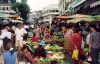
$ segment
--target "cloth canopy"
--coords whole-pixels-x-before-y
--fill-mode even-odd
[[[72,18],[85,18],[90,17],[92,16],[80,14],[76,14],[69,17]]]
[[[76,23],[82,21],[86,21],[90,22],[95,20],[97,20],[90,17],[86,18],[76,18],[69,20],[66,21],[70,23],[71,22],[72,23]]]

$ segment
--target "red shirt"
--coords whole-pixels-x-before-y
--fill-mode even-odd
[[[32,42],[37,42],[38,41],[35,35],[33,38],[32,36]]]
[[[73,51],[75,48],[75,44],[79,50],[80,48],[81,50],[82,38],[80,35],[77,34],[73,34],[75,35],[72,35],[71,42],[71,47]]]

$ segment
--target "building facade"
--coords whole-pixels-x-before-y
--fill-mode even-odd
[[[4,17],[11,17],[12,18],[12,17],[17,17],[16,13],[14,12],[14,10],[12,10],[12,4],[8,2],[11,1],[12,3],[15,3],[16,0],[0,0],[3,3],[0,4],[0,14],[5,16]],[[3,16],[2,17],[3,17]]]
[[[100,15],[100,0],[85,0],[85,1],[80,3],[79,5],[75,7],[75,13],[79,13],[87,15]]]
[[[43,22],[47,22],[51,23],[52,20],[55,16],[59,15],[59,10],[58,12],[59,9],[58,4],[52,4],[44,8],[43,9],[42,13],[43,21]]]
[[[63,15],[68,8],[68,5],[74,1],[72,0],[59,0],[59,15]]]
[[[0,0],[1,3],[5,4],[9,4],[10,3],[11,4],[16,3],[16,0]]]
[[[31,13],[30,14],[29,20],[32,21],[38,22],[42,22],[42,10],[38,10],[40,11],[35,11]]]

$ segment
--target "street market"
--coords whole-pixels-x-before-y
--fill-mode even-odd
[[[9,0],[0,0],[0,64],[100,64],[100,13],[100,9],[99,7],[100,1],[96,1],[96,2],[92,0],[88,1],[89,0],[82,0],[70,1],[72,0],[67,1],[59,0],[59,4],[50,4],[50,5],[46,7],[44,7],[40,6],[44,9],[32,12],[30,5],[29,7],[29,1],[32,2],[29,0],[23,0],[19,1],[15,0],[16,1]],[[65,7],[66,10],[63,10],[63,7]],[[97,10],[96,12],[94,11]],[[62,4],[63,2],[63,6]],[[89,3],[89,7],[88,5]]]

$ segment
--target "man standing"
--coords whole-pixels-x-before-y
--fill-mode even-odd
[[[90,28],[91,31],[89,45],[89,50],[90,56],[92,59],[92,60],[91,64],[99,64],[99,60],[98,62],[99,57],[100,45],[100,33],[96,31],[96,25],[91,25]]]
[[[25,29],[21,27],[23,26],[20,24],[18,24],[18,27],[15,31],[16,38],[16,42],[15,46],[19,49],[23,46],[23,36],[27,33]]]

